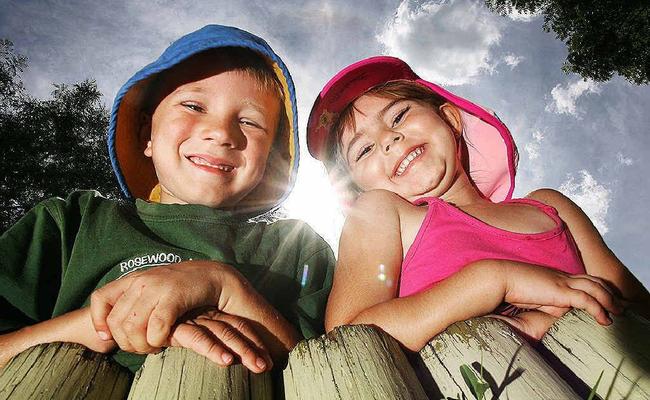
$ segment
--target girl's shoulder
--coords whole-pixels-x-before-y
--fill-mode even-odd
[[[556,190],[548,188],[542,188],[534,191],[528,194],[524,199],[529,199],[557,209],[558,211],[566,209],[568,207],[575,207],[575,205],[570,199],[560,192]]]

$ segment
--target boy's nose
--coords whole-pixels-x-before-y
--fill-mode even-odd
[[[238,149],[246,147],[246,136],[241,132],[238,122],[237,124],[217,123],[211,123],[209,124],[205,124],[201,132],[201,138],[204,140],[208,140],[213,141],[215,145]]]
[[[387,131],[383,136],[381,140],[381,147],[384,152],[388,153],[396,143],[402,141],[404,137],[401,133],[392,131]]]

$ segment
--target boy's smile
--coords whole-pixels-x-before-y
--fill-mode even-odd
[[[459,163],[457,159],[457,145],[453,130],[429,105],[413,100],[395,99],[374,95],[364,95],[354,102],[354,126],[346,127],[341,136],[341,147],[343,156],[347,161],[352,178],[363,191],[382,189],[394,192],[411,201],[424,196],[440,196],[446,192],[455,180]],[[442,113],[452,112],[443,108]]]
[[[279,120],[280,102],[278,95],[269,90],[262,89],[257,79],[249,73],[236,70],[225,70],[196,57],[177,70],[171,79],[179,82],[171,82],[170,87],[151,115],[151,139],[147,144],[144,154],[152,158],[161,188],[161,203],[200,204],[215,208],[235,206],[258,185],[264,175],[267,159],[274,140]]]

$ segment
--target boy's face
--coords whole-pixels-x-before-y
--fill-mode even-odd
[[[150,139],[143,154],[152,158],[161,189],[161,203],[172,204],[200,204],[215,208],[234,207],[259,184],[264,174],[267,160],[277,130],[280,108],[280,101],[277,95],[270,90],[262,89],[255,77],[237,70],[225,70],[196,56],[175,70],[167,90],[151,116]]]

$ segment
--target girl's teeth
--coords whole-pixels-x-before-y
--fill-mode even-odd
[[[418,156],[422,153],[423,149],[422,147],[418,147],[410,153],[407,156],[401,163],[396,172],[396,175],[401,176],[399,175],[403,174],[406,169],[410,163],[412,161]]]

